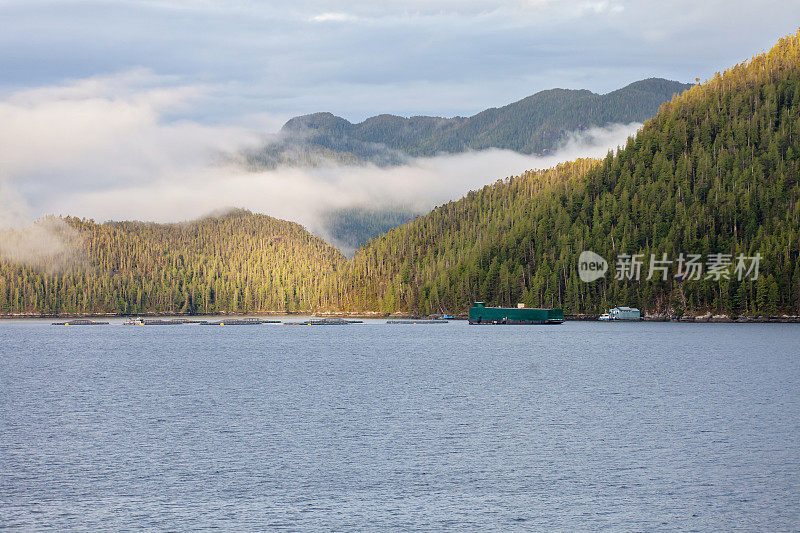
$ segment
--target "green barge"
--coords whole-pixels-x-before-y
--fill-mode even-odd
[[[493,325],[499,325],[503,324],[514,325],[559,324],[564,321],[563,309],[547,309],[527,308],[521,305],[516,308],[490,307],[486,307],[485,302],[475,302],[469,309],[469,324],[475,324],[482,325],[486,324]]]

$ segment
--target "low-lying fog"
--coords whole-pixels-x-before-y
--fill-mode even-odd
[[[422,213],[436,205],[463,196],[467,191],[532,168],[544,168],[579,157],[600,157],[626,141],[642,124],[618,124],[571,134],[559,149],[547,157],[528,156],[502,149],[414,159],[405,165],[392,167],[323,165],[313,168],[283,167],[254,173],[232,162],[225,155],[264,144],[270,137],[250,125],[212,125],[172,118],[203,96],[204,87],[165,85],[148,71],[134,70],[117,75],[84,79],[64,85],[15,92],[0,99],[0,228],[22,227],[47,214],[87,217],[97,221],[131,219],[167,222],[192,219],[221,208],[238,207],[301,223],[320,236],[327,236],[319,215],[332,209],[360,206],[376,208],[401,204]],[[9,258],[22,244],[3,243],[0,253]],[[29,233],[44,242],[41,235],[52,223]],[[41,246],[32,246],[37,256],[42,254]]]

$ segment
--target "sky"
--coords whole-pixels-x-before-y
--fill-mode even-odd
[[[127,218],[167,221],[196,217],[219,207],[243,207],[297,221],[313,228],[319,212],[331,206],[372,205],[396,198],[425,209],[500,178],[581,156],[601,156],[635,132],[639,124],[623,124],[569,137],[558,152],[543,160],[500,151],[418,160],[396,169],[358,168],[288,169],[251,173],[223,164],[224,154],[259,145],[293,115],[327,110],[355,122],[376,114],[466,116],[554,87],[610,91],[637,80],[655,76],[687,82],[702,79],[769,48],[782,36],[797,31],[800,4],[797,0],[727,1],[523,0],[401,1],[371,2],[207,0],[0,0],[0,227],[18,226],[48,214],[81,216],[101,220]]]
[[[0,0],[0,91],[7,93],[27,88],[61,84],[67,80],[111,75],[145,68],[165,83],[203,87],[202,101],[178,113],[206,123],[247,124],[274,131],[288,116],[325,110],[355,121],[378,113],[444,115],[470,115],[553,87],[582,88],[605,93],[637,80],[655,76],[687,82],[710,75],[770,47],[780,37],[798,30],[800,3],[795,0],[495,0],[281,1],[215,0]]]

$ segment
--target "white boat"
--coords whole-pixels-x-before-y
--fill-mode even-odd
[[[611,316],[607,313],[603,313],[598,319],[600,321],[610,321],[612,320]]]

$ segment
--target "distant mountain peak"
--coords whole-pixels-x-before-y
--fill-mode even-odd
[[[310,114],[295,117],[286,122],[281,129],[282,132],[300,132],[326,130],[330,131],[335,130],[345,129],[353,125],[350,122],[329,112],[318,112]]]

